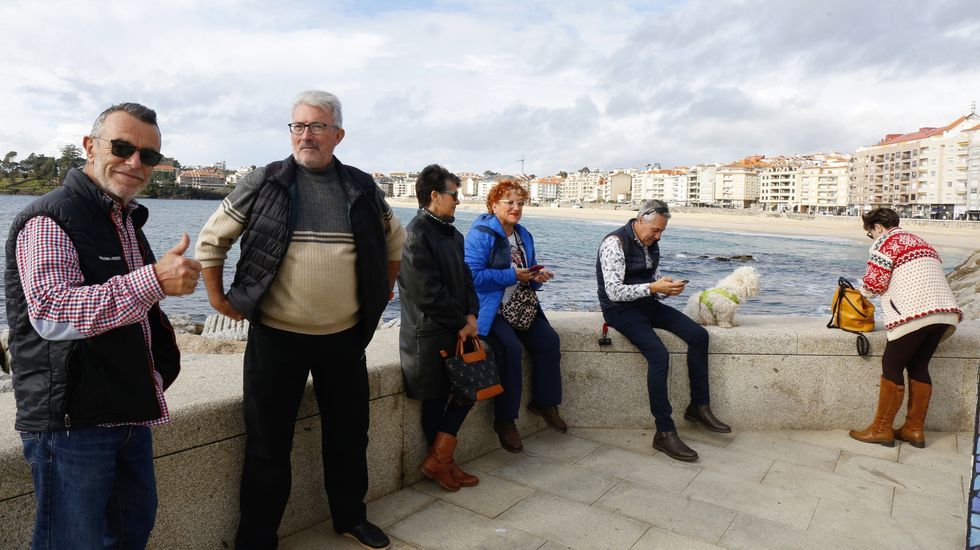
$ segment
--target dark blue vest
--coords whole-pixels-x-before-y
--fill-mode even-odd
[[[68,234],[77,252],[85,285],[101,284],[113,277],[129,272],[120,240],[111,218],[112,201],[80,170],[71,170],[61,187],[32,202],[13,222],[6,245],[5,293],[13,368],[13,382],[17,408],[16,429],[24,431],[51,431],[87,425],[149,421],[161,417],[143,333],[139,323],[116,328],[90,338],[65,341],[45,340],[35,331],[28,318],[27,305],[16,261],[16,239],[25,223],[34,216],[48,216]],[[169,321],[156,303],[148,312],[151,328],[153,365],[161,375],[167,388],[179,373],[179,350]],[[144,265],[154,263],[155,259],[141,228],[148,218],[147,208],[140,206],[131,213]]]
[[[264,180],[256,198],[240,242],[241,253],[232,284],[227,294],[229,302],[253,323],[259,322],[259,304],[272,283],[291,240],[294,225],[290,205],[295,198],[296,163],[291,155],[286,160],[273,162],[266,166]],[[346,184],[353,186],[360,193],[352,202],[349,213],[356,249],[356,267],[358,295],[360,307],[359,314],[363,346],[367,346],[374,334],[384,309],[388,304],[389,289],[385,238],[381,211],[376,202],[379,189],[371,176],[355,168],[343,165],[334,157],[339,178]]]
[[[625,225],[610,233],[606,237],[614,236],[619,239],[623,247],[626,263],[626,269],[623,283],[627,285],[648,283],[652,282],[658,268],[660,256],[658,243],[654,242],[651,246],[647,247],[638,244],[632,226],[635,219],[631,219]],[[657,299],[652,296],[646,297],[630,302],[616,302],[611,300],[606,293],[600,259],[597,255],[596,266],[596,273],[598,285],[598,296],[602,312],[610,311],[618,308],[629,307],[642,304]],[[647,268],[646,259],[648,253],[652,261],[652,266]]]

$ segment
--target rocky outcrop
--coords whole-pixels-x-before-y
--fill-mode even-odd
[[[978,295],[980,291],[980,250],[977,250],[951,272],[947,275],[947,279],[956,297],[957,302],[963,311],[964,320],[980,319],[980,299]]]

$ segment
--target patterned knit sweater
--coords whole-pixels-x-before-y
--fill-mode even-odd
[[[882,235],[872,244],[862,291],[865,295],[881,295],[881,301],[888,340],[894,340],[925,326],[935,324],[948,324],[954,327],[963,317],[943,272],[941,259],[935,249],[923,239],[896,226]],[[951,328],[942,339],[947,338],[956,328]]]

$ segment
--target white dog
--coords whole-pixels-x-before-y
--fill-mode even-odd
[[[690,317],[702,325],[717,325],[724,328],[729,328],[737,326],[734,316],[741,303],[750,297],[758,295],[759,291],[759,275],[754,267],[745,266],[738,268],[732,273],[719,281],[715,287],[694,294],[689,298],[685,312]]]

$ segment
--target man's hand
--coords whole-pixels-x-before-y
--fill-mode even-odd
[[[542,269],[533,274],[533,279],[537,282],[543,284],[555,277],[555,273],[551,271],[546,269]]]
[[[470,337],[477,337],[477,327],[476,316],[472,314],[466,315],[467,323],[464,327],[459,330],[458,334],[459,338],[465,340]]]
[[[210,305],[219,313],[237,321],[245,319],[245,315],[240,312],[228,301],[223,289],[223,265],[204,268],[203,273],[204,284],[208,294]]]
[[[201,264],[196,261],[182,256],[190,244],[189,236],[185,232],[180,242],[166,253],[153,265],[156,277],[165,295],[172,296],[180,296],[192,293],[195,288],[202,269]]]
[[[684,290],[687,284],[681,281],[674,282],[671,277],[664,277],[649,284],[651,294],[658,293],[668,296],[673,296],[681,294]]]

